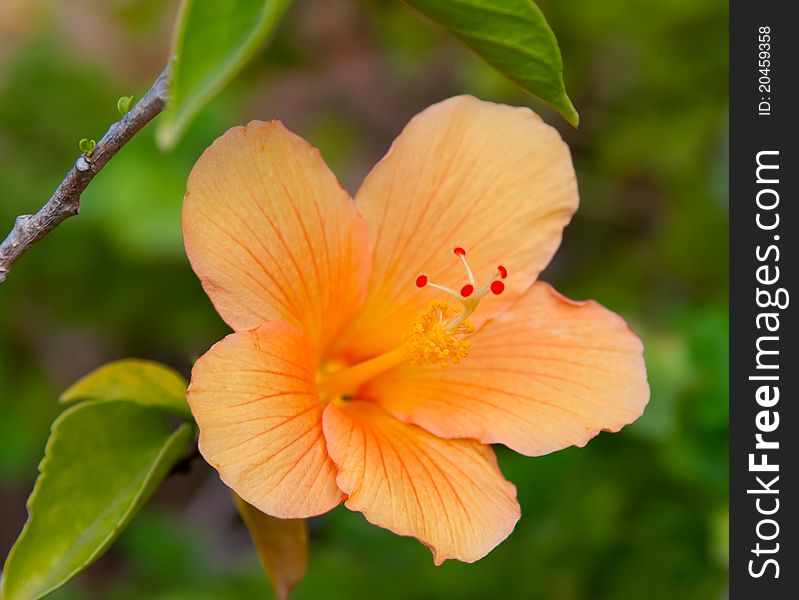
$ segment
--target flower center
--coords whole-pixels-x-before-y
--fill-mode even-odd
[[[412,323],[410,331],[402,345],[388,352],[331,374],[320,374],[318,378],[318,389],[322,396],[340,396],[354,393],[363,383],[388,370],[408,362],[413,365],[436,364],[445,367],[459,362],[469,354],[471,343],[466,337],[474,332],[475,328],[468,318],[476,309],[482,299],[490,294],[499,295],[505,290],[503,281],[509,274],[503,265],[498,266],[496,272],[478,287],[472,271],[466,259],[466,250],[457,246],[453,251],[462,261],[468,280],[459,291],[430,281],[427,275],[421,274],[416,278],[415,285],[420,288],[430,287],[453,296],[461,305],[460,310],[453,310],[446,302],[439,300],[431,301],[427,307]]]
[[[411,327],[411,332],[406,341],[406,349],[409,355],[411,364],[418,365],[429,363],[445,366],[458,362],[467,356],[471,347],[471,341],[462,338],[474,332],[474,327],[471,322],[464,318],[465,311],[454,312],[447,303],[435,300],[431,302],[425,311],[420,314],[414,321]]]

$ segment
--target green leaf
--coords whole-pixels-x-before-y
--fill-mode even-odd
[[[125,400],[146,406],[158,407],[191,419],[191,413],[186,400],[187,383],[179,373],[171,368],[157,362],[138,359],[124,359],[109,363],[93,371],[76,382],[63,393],[59,399],[60,403],[71,403],[87,400]]]
[[[96,146],[96,141],[92,139],[82,138],[79,142],[79,150],[87,156],[91,156]]]
[[[267,515],[245,501],[237,495],[233,494],[234,501],[247,528],[262,564],[268,574],[277,600],[288,600],[292,590],[305,574],[307,563],[307,549],[308,543],[307,524],[304,519],[281,519]]]
[[[563,64],[557,41],[542,12],[532,0],[405,0],[406,3],[445,28],[485,60],[523,88],[552,106],[571,124],[576,127],[579,122],[579,116],[566,92],[562,74]]]
[[[120,115],[124,117],[129,112],[133,102],[135,96],[132,95],[128,96],[122,96],[118,99],[117,104],[117,108]]]
[[[166,110],[159,120],[157,138],[159,146],[164,149],[174,146],[192,119],[234,76],[265,41],[293,0],[216,0],[212,3],[205,0],[184,0],[178,19],[173,49],[169,83],[169,98]]]
[[[105,551],[151,495],[181,456],[194,430],[188,423],[171,433],[160,410],[121,401],[81,403],[60,415],[53,424],[35,486],[27,504],[29,517],[5,564],[2,586],[2,600],[36,600],[58,588],[92,563]]]

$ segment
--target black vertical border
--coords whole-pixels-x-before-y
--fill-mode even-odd
[[[730,0],[730,514],[730,597],[734,600],[778,600],[799,598],[799,530],[797,526],[799,463],[799,365],[797,349],[798,333],[795,305],[799,304],[799,216],[797,209],[799,198],[797,151],[799,144],[797,78],[799,74],[799,25],[797,4],[789,0]],[[754,394],[762,383],[748,379],[755,374],[756,339],[763,335],[779,335],[779,369],[770,373],[779,373],[780,400],[772,410],[779,412],[779,428],[764,438],[779,441],[780,449],[768,452],[768,461],[779,463],[779,473],[753,473],[749,471],[749,453],[761,454],[755,449],[756,419],[760,410]],[[756,289],[767,287],[757,283],[756,268],[765,263],[757,260],[756,247],[764,251],[769,244],[779,245],[780,262],[767,261],[780,268],[780,281],[770,288],[785,287],[790,295],[790,306],[780,312],[780,332],[772,333],[755,328],[757,313],[767,311],[756,306]],[[779,184],[772,186],[779,194],[780,225],[772,232],[758,229],[756,195],[763,186],[756,185],[756,154],[764,150],[779,150]],[[771,92],[759,90],[759,27],[770,27]],[[773,517],[780,525],[779,535],[772,541],[758,540],[757,522]],[[778,495],[752,494],[746,490],[759,488],[756,475],[767,481],[779,474]],[[769,556],[779,561],[779,578],[774,578],[774,569],[769,567],[760,579],[749,574],[751,559],[757,572]],[[770,517],[758,514],[755,501],[762,497],[764,509],[772,507],[774,497],[779,497],[780,510]],[[764,549],[779,543],[779,551],[768,556],[753,553],[758,541]],[[770,116],[759,115],[758,104],[766,96],[771,104]],[[773,528],[767,524],[761,530],[769,536]]]

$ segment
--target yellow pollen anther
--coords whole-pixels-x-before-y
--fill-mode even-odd
[[[410,333],[406,341],[406,346],[412,364],[419,365],[427,363],[445,366],[458,363],[467,356],[471,348],[471,342],[461,338],[474,332],[474,327],[471,322],[461,317],[461,312],[454,311],[444,302],[436,300],[430,303],[424,312],[420,314],[412,324]]]

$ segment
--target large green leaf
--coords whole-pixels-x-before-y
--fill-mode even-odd
[[[543,100],[559,111],[568,122],[575,126],[579,124],[579,116],[566,92],[562,75],[563,64],[556,38],[540,9],[532,0],[405,0],[406,3],[444,27],[489,63],[529,92]]]
[[[157,140],[162,149],[172,147],[198,112],[231,80],[244,64],[265,41],[293,0],[184,0],[176,26],[169,83],[169,97],[166,110],[159,120]]]
[[[186,399],[187,382],[177,371],[160,363],[138,359],[124,359],[106,364],[80,379],[66,390],[58,400],[63,403],[71,403],[88,400],[127,400],[141,405],[159,407],[184,417],[192,418]]]
[[[122,401],[79,403],[64,412],[54,423],[39,470],[39,475],[27,505],[29,518],[5,563],[2,586],[2,600],[37,600],[62,585],[88,566],[105,551],[146,501],[182,455],[194,429],[187,423],[173,432],[168,428],[161,410]]]

